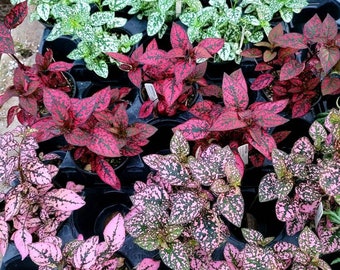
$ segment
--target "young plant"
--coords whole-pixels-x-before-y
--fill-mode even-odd
[[[216,138],[217,142],[224,140],[229,134],[233,138],[238,138],[236,142],[241,144],[248,143],[252,146],[267,158],[271,160],[271,152],[276,146],[275,139],[267,132],[268,128],[278,126],[287,122],[288,120],[277,114],[286,107],[288,100],[284,100],[272,102],[258,102],[248,105],[249,101],[247,89],[247,84],[241,70],[239,69],[230,75],[224,74],[222,89],[224,108],[212,102],[203,101],[201,105],[197,104],[197,109],[194,114],[197,118],[190,119],[184,123],[179,125],[173,129],[182,131],[187,140],[199,140],[209,137],[213,132],[219,134]],[[227,132],[227,135],[223,134]]]
[[[284,34],[281,24],[272,29],[268,37],[268,42],[261,42],[255,45],[267,48],[262,54],[259,50],[254,55],[254,51],[244,51],[242,55],[250,57],[263,57],[264,62],[258,63],[256,67],[257,72],[262,70],[263,74],[259,75],[251,85],[251,89],[256,91],[259,90],[269,91],[269,95],[272,100],[279,100],[289,98],[289,105],[292,112],[292,117],[302,117],[310,110],[312,105],[320,95],[338,95],[340,92],[340,80],[336,75],[339,71],[338,62],[339,64],[340,54],[336,21],[328,14],[322,23],[320,19],[316,13],[305,25],[302,34],[298,33],[288,33]]]
[[[117,213],[107,224],[103,232],[104,240],[103,242],[99,242],[99,236],[93,236],[85,240],[80,235],[77,240],[73,240],[62,247],[62,241],[59,237],[49,238],[45,238],[36,243],[29,244],[28,247],[29,256],[35,264],[39,265],[39,269],[72,269],[76,270],[87,269],[99,270],[104,269],[120,269],[124,264],[124,258],[120,257],[116,252],[123,246],[125,239],[124,219],[120,213]]]
[[[189,145],[180,132],[176,132],[170,142],[170,154],[164,156],[156,154],[152,154],[143,158],[144,162],[155,171],[149,175],[146,183],[136,182],[135,187],[135,193],[131,198],[133,206],[126,218],[126,228],[128,233],[135,238],[137,244],[147,250],[159,250],[160,256],[164,263],[172,269],[189,269],[191,264],[205,261],[214,264],[210,259],[212,253],[222,242],[229,230],[219,217],[220,213],[236,226],[240,226],[243,215],[243,200],[240,189],[241,174],[235,160],[234,156],[229,147],[222,148],[216,145],[212,145],[202,152],[197,153],[197,159],[190,155]]]
[[[22,127],[18,127],[12,131],[4,134],[0,137],[0,162],[1,166],[0,179],[1,186],[0,197],[3,206],[0,217],[0,251],[2,256],[5,254],[9,240],[13,240],[23,260],[28,254],[28,246],[33,243],[47,237],[55,236],[62,222],[64,221],[71,215],[72,211],[77,210],[85,204],[84,200],[76,193],[82,190],[82,186],[73,186],[69,184],[64,188],[57,189],[53,186],[52,179],[58,173],[58,168],[51,164],[45,165],[41,159],[37,156],[36,152],[38,145],[32,136],[32,130]]]

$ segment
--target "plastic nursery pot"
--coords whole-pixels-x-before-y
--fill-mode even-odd
[[[145,146],[143,148],[143,157],[144,155],[153,154],[166,154],[170,153],[169,147],[171,138],[172,138],[173,134],[172,128],[184,122],[184,119],[178,118],[157,118],[152,120],[148,121],[148,124],[155,126],[157,129],[156,133],[149,138],[149,143]]]
[[[85,200],[86,204],[81,208],[73,212],[72,217],[72,221],[76,229],[79,233],[83,234],[85,239],[89,237],[94,235],[98,235],[102,240],[103,234],[102,236],[103,229],[105,225],[115,213],[122,213],[124,216],[132,205],[129,196],[132,195],[132,191],[128,192],[117,191],[104,188],[96,188],[98,189],[87,188],[84,192]]]
[[[2,259],[1,266],[0,270],[38,270],[39,266],[32,262],[32,261],[28,255],[23,261],[18,251],[14,245],[15,244],[10,244],[7,249],[6,253]]]
[[[258,186],[263,176],[272,171],[271,166],[266,167],[254,167],[246,169],[241,183],[241,191],[244,199],[245,207],[241,228],[249,228],[254,229],[262,233],[264,237],[273,237],[278,238],[284,230],[284,223],[278,220],[276,217],[275,209],[276,201],[263,202],[259,202],[258,195]],[[228,222],[228,227],[231,234],[227,241],[241,247],[246,243],[242,235],[241,229]]]
[[[223,75],[225,73],[230,74],[234,71],[240,68],[241,68],[241,66],[233,61],[213,62],[213,60],[209,59],[207,63],[207,69],[205,74],[205,78],[210,81],[216,81],[222,83]]]
[[[54,151],[59,150],[67,146],[68,144],[63,135],[59,136],[58,136],[45,141],[40,142],[38,143],[39,147],[37,150],[38,153],[42,153],[46,154]]]
[[[55,61],[63,61],[71,63],[75,61],[67,57],[67,55],[77,48],[77,41],[75,40],[70,36],[66,36],[66,35],[58,37],[57,39],[50,41],[46,40],[47,37],[51,30],[47,28],[43,31],[43,35],[39,46],[39,51],[42,55],[43,54],[48,50],[46,49],[51,49],[53,52],[53,57]]]

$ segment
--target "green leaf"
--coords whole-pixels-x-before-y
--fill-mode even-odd
[[[155,12],[149,15],[151,16],[148,17],[147,28],[147,32],[148,36],[153,36],[159,32],[165,22],[165,15],[158,12]]]
[[[158,0],[158,7],[162,14],[166,14],[168,10],[169,10],[174,6],[175,2],[175,0]]]
[[[227,42],[226,41],[220,51],[217,52],[219,53],[217,53],[222,60],[225,61],[232,60],[230,56],[231,54],[231,47],[229,43]]]
[[[104,5],[108,5],[110,9],[110,10],[115,11],[119,11],[123,9],[130,4],[130,0],[104,0],[102,3],[103,7]]]
[[[168,225],[165,227],[165,231],[166,237],[165,239],[167,243],[169,243],[173,242],[180,236],[184,229],[182,226],[178,225]]]
[[[150,230],[139,236],[134,240],[137,245],[144,249],[148,251],[152,251],[158,249],[160,244],[158,238],[158,234],[160,233],[156,230]]]
[[[91,24],[94,26],[99,26],[103,25],[107,23],[111,20],[111,18],[115,16],[115,14],[114,12],[106,11],[103,11],[99,12],[94,12],[91,16]]]
[[[49,19],[50,15],[50,5],[46,3],[42,3],[42,4],[37,5],[36,10],[37,14],[39,15],[42,20],[47,21]]]
[[[123,27],[126,24],[127,20],[126,18],[118,17],[111,17],[110,21],[108,21],[107,26],[112,29],[115,28]]]
[[[284,22],[289,23],[293,18],[293,12],[291,8],[284,8],[280,9],[280,15]]]
[[[244,201],[241,193],[239,189],[234,189],[225,194],[221,194],[218,198],[216,203],[219,211],[226,218],[232,223],[236,226],[240,228],[244,211]]]
[[[174,270],[190,270],[190,267],[189,258],[184,246],[181,242],[178,241],[168,246],[170,247],[166,248],[161,248],[159,252],[161,258],[164,263],[169,267]]]
[[[109,70],[108,72],[108,67],[107,63],[103,60],[98,60],[92,63],[87,63],[86,66],[88,69],[92,70],[99,76],[103,78],[107,78],[108,76]]]
[[[231,8],[226,11],[225,15],[229,22],[236,25],[237,24],[238,24],[241,18],[242,12],[242,11],[241,7],[237,7],[235,8]]]

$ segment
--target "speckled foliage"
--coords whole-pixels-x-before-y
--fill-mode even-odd
[[[276,208],[276,215],[278,219],[286,223],[286,230],[289,235],[292,235],[303,230],[306,225],[310,226],[314,225],[323,244],[323,248],[322,253],[329,253],[338,250],[340,246],[339,228],[335,222],[338,219],[330,218],[333,216],[337,217],[336,211],[339,207],[340,184],[339,183],[340,176],[339,155],[340,151],[339,142],[340,136],[339,127],[340,123],[339,110],[332,109],[327,116],[323,125],[316,121],[310,126],[309,133],[311,140],[306,137],[299,138],[294,144],[289,154],[277,149],[274,150],[272,154],[273,164],[275,172],[264,176],[259,186],[259,198],[261,202],[277,199]]]
[[[156,154],[148,155],[143,158],[146,164],[154,171],[148,176],[147,183],[137,182],[135,186],[135,193],[131,198],[133,205],[132,209],[126,217],[126,231],[135,238],[135,242],[146,250],[159,250],[160,256],[164,263],[173,269],[189,269],[191,265],[211,265],[212,269],[219,269],[224,263],[211,261],[211,254],[225,239],[228,229],[221,219],[220,214],[224,215],[228,220],[239,227],[243,216],[243,199],[240,191],[241,173],[238,168],[233,154],[229,147],[223,148],[213,144],[204,151],[198,151],[196,157],[190,155],[190,149],[188,143],[180,132],[175,132],[170,144],[170,154],[164,156]]]

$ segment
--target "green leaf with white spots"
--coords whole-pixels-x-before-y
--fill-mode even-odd
[[[112,29],[115,28],[123,27],[126,24],[127,20],[126,18],[118,17],[110,17],[112,18],[108,21],[107,26]]]
[[[159,248],[160,244],[158,238],[158,234],[160,233],[156,230],[150,230],[135,238],[134,241],[135,243],[142,248],[148,251],[153,251]]]
[[[264,36],[264,35],[262,31],[255,31],[257,32],[253,32],[250,36],[247,36],[248,41],[253,43],[257,43],[263,40]]]
[[[158,7],[161,12],[162,13],[164,14],[174,6],[175,2],[175,0],[158,0]]]
[[[225,15],[229,22],[236,25],[237,24],[238,24],[241,18],[242,12],[242,11],[241,7],[238,7],[234,8],[230,8],[226,11]]]
[[[97,60],[90,63],[87,63],[86,66],[88,69],[92,70],[99,76],[103,78],[107,78],[108,76],[109,70],[108,72],[108,67],[107,63],[103,60]]]
[[[169,243],[173,242],[180,236],[183,231],[184,228],[182,226],[178,225],[168,225],[165,227],[165,231],[166,237],[165,239],[167,243]]]
[[[159,32],[165,22],[165,15],[158,12],[155,12],[149,15],[151,16],[148,17],[147,28],[147,32],[148,36],[153,36]]]
[[[90,16],[91,20],[91,24],[94,26],[100,26],[105,24],[109,22],[115,15],[115,13],[114,12],[106,11],[102,11],[100,12],[95,12]]]
[[[37,5],[36,10],[37,13],[42,20],[47,21],[49,19],[50,15],[50,5],[46,3],[42,3],[42,4]]]
[[[218,54],[220,58],[224,61],[228,61],[229,58],[230,60],[231,48],[231,47],[229,43],[227,42],[225,42],[223,46],[218,52],[217,54]]]
[[[171,153],[175,154],[182,162],[185,161],[190,152],[190,148],[189,144],[186,140],[182,133],[180,131],[176,131],[170,141],[170,149]]]
[[[280,15],[284,22],[289,23],[293,18],[293,13],[292,9],[288,8],[283,8],[279,10],[280,14]]]
[[[102,3],[103,7],[104,5],[108,5],[110,9],[110,10],[114,11],[118,11],[123,9],[130,4],[131,4],[131,1],[129,0],[104,0]]]

